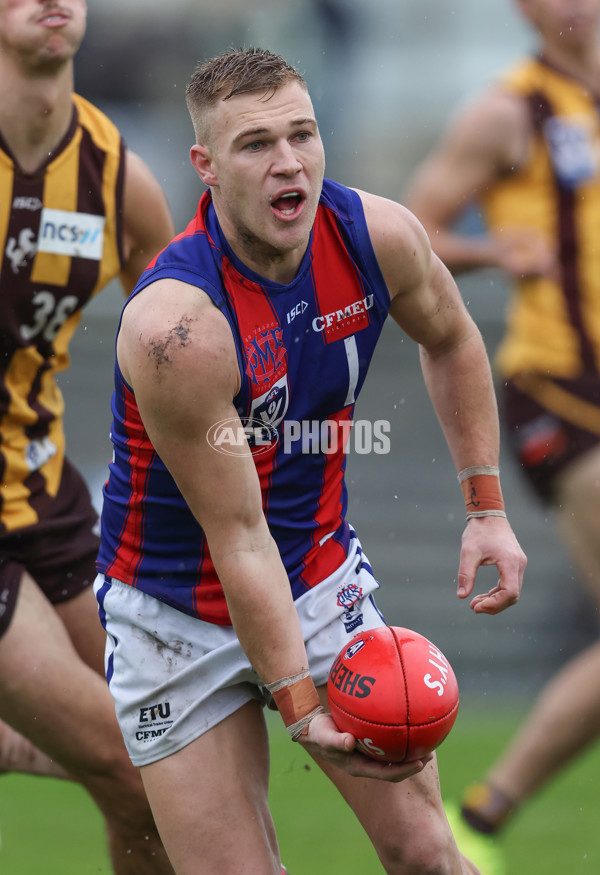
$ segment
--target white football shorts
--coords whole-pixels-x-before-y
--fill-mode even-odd
[[[115,702],[117,718],[133,765],[143,766],[176,752],[207,731],[252,699],[266,703],[260,679],[248,661],[231,626],[219,626],[192,617],[127,584],[98,574],[94,586],[107,636],[105,667],[110,690]],[[379,586],[357,539],[352,538],[348,558],[335,573],[296,600],[312,676],[317,686],[325,684],[333,661],[344,645],[358,632],[386,625],[371,595]]]

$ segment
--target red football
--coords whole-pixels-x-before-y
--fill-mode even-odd
[[[349,732],[357,738],[359,749],[371,758],[388,762],[400,762],[417,759],[437,748],[449,733],[456,719],[459,703],[458,683],[450,664],[437,647],[425,637],[407,628],[388,626],[357,634],[336,657],[329,674],[327,688],[331,715],[340,730]]]

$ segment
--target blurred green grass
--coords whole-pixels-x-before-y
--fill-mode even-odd
[[[373,851],[350,810],[298,745],[291,744],[277,716],[268,714],[272,745],[271,805],[277,827],[283,860],[292,875],[370,875],[383,871]],[[83,789],[67,782],[16,775],[0,775],[0,874],[5,875],[88,875],[111,872],[103,836],[101,818]],[[505,864],[505,875],[591,875],[600,872],[600,830],[597,823],[600,806],[600,744],[589,751],[537,795],[515,819],[498,842]],[[462,705],[455,727],[439,751],[440,774],[444,799],[458,801],[465,786],[479,778],[521,718],[525,707],[492,705],[485,707],[472,703]]]

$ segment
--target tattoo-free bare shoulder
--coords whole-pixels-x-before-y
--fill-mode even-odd
[[[431,253],[429,240],[421,224],[414,214],[396,201],[362,191],[357,191],[362,201],[370,237],[379,264],[392,298],[398,293],[412,288],[420,283],[428,269]]]

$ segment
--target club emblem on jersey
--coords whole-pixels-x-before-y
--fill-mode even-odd
[[[35,236],[32,228],[25,228],[20,231],[18,241],[13,237],[9,238],[6,248],[6,255],[10,262],[13,273],[17,274],[21,268],[26,267],[28,258],[32,258],[36,251]]]
[[[284,368],[287,356],[281,329],[277,327],[273,327],[259,333],[246,342],[245,348],[247,363],[247,372],[252,385],[259,386],[270,384]]]

